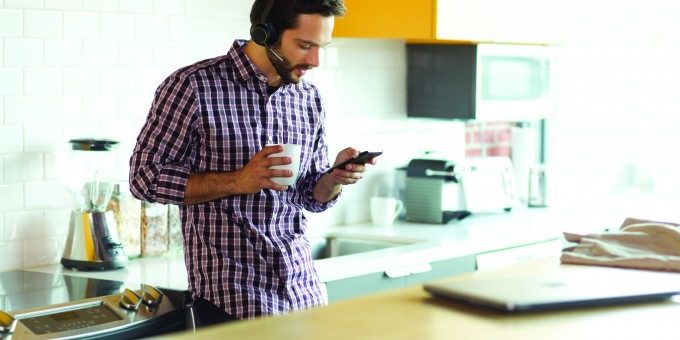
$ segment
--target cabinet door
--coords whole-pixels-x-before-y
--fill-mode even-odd
[[[493,21],[488,18],[490,14],[494,12],[494,6],[499,2],[495,0],[438,0],[436,12],[436,39],[453,40],[488,41],[492,38],[493,32]]]
[[[429,271],[410,275],[406,277],[406,285],[412,285],[460,274],[474,272],[476,267],[476,260],[474,255],[439,261],[431,263],[430,262],[431,270]]]
[[[331,303],[356,297],[393,289],[404,287],[406,282],[405,277],[390,278],[383,272],[359,276],[335,281],[325,282],[326,286],[329,304]]]
[[[420,39],[432,39],[434,35],[434,0],[345,0],[345,5],[347,9],[345,16],[336,19],[333,35],[335,37],[358,37],[381,38]]]
[[[489,42],[537,43],[548,43],[555,40],[556,12],[556,3],[552,1],[538,0],[438,0],[436,12],[436,39],[465,40]]]

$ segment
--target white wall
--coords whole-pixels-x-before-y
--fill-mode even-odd
[[[0,0],[0,259],[0,270],[59,262],[68,220],[68,198],[61,180],[60,165],[65,158],[67,139],[86,136],[114,138],[123,141],[118,160],[118,177],[125,181],[127,174],[127,161],[136,136],[146,116],[156,86],[175,69],[198,60],[226,53],[234,38],[247,36],[250,0]],[[392,183],[394,169],[426,150],[443,150],[452,157],[462,157],[464,136],[463,124],[405,119],[405,50],[403,41],[337,39],[323,54],[321,68],[308,74],[309,79],[321,87],[328,112],[329,138],[331,157],[346,146],[375,150],[380,148],[386,152],[362,184],[346,188],[340,203],[330,211],[309,217],[316,225],[329,225],[366,220],[368,198],[380,183]]]
[[[680,145],[680,135],[676,132],[680,126],[680,99],[678,95],[680,72],[680,20],[680,5],[673,1],[664,0],[638,1],[579,1],[569,3],[570,10],[562,13],[574,24],[564,32],[565,43],[557,49],[557,64],[559,91],[558,105],[559,111],[552,123],[553,134],[551,160],[560,170],[561,196],[565,201],[600,207],[607,210],[620,209],[638,217],[680,220],[677,198],[680,184],[674,164]]]

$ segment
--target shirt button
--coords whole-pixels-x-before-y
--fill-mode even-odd
[[[285,253],[288,251],[284,248],[283,247],[280,251],[282,252],[280,253]]]
[[[275,214],[272,215],[272,220],[275,219],[276,219],[277,215]]]

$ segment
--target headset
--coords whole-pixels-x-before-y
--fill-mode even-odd
[[[260,20],[251,26],[250,31],[251,39],[257,44],[268,48],[278,40],[278,36],[279,34],[276,28],[272,23],[268,21],[268,16],[271,8],[273,4],[274,0],[268,0],[265,7]]]

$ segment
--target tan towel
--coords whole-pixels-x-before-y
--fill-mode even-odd
[[[595,234],[582,235],[570,233],[563,233],[568,241],[578,243],[575,247],[564,249],[560,260],[564,263],[570,263],[646,269],[657,270],[676,271],[680,272],[680,227],[676,223],[657,222],[635,219],[627,219],[619,231]]]

